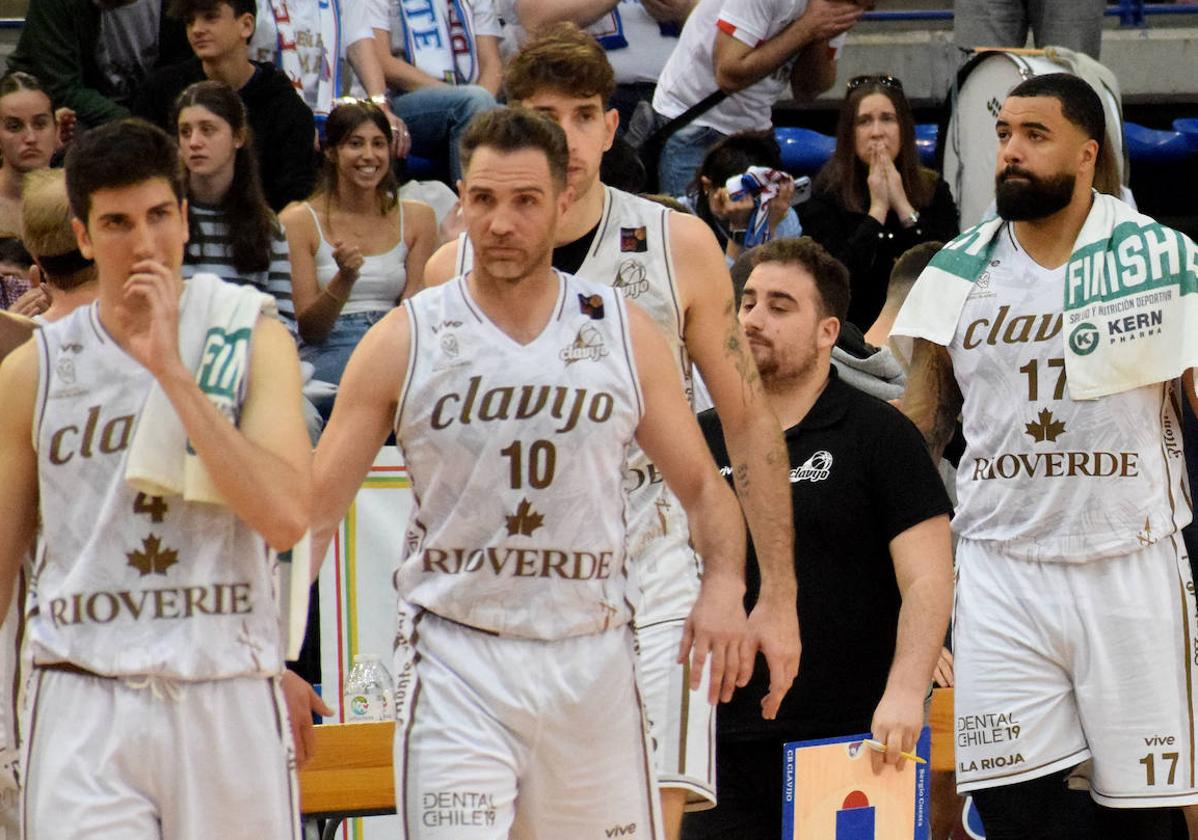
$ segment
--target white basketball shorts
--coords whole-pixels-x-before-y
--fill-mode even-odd
[[[1198,614],[1190,566],[1179,535],[1163,538],[1128,556],[1082,563],[1029,562],[1007,556],[992,544],[960,540],[957,552],[958,567],[954,624],[957,791],[962,792],[1025,781],[1088,762],[1082,769],[1094,800],[1107,807],[1161,807],[1198,803],[1198,783],[1195,772],[1195,669],[1198,656]]]
[[[394,663],[396,710],[395,768],[397,805],[409,840],[554,840],[577,837],[622,837],[657,840],[662,837],[657,788],[651,769],[645,722],[634,674],[634,647],[630,628],[552,641],[497,636],[461,625],[401,602]]]
[[[276,679],[239,678],[191,683],[107,678],[36,668],[26,699],[23,759],[25,774],[23,825],[25,840],[66,840],[107,837],[135,840],[182,840],[201,837],[294,840],[300,836],[294,754],[282,696]]]
[[[700,687],[694,691],[689,688],[690,665],[676,662],[685,619],[660,622],[636,628],[639,676],[653,748],[654,767],[660,788],[687,791],[686,810],[705,810],[716,806],[715,747],[716,707],[708,703],[709,665],[705,668]]]

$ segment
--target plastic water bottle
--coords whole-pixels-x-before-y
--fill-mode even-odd
[[[354,662],[345,686],[343,702],[343,715],[346,723],[378,722],[392,720],[394,715],[393,684],[389,674],[380,662],[378,655],[360,654],[354,657]]]

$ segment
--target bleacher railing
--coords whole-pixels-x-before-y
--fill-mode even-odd
[[[1190,15],[1198,17],[1198,5],[1178,5],[1166,3],[1147,3],[1140,0],[1120,0],[1119,3],[1107,5],[1103,15],[1110,17],[1118,17],[1121,26],[1130,27],[1146,26],[1146,17],[1158,15]],[[954,15],[951,9],[933,10],[877,10],[865,13],[863,19],[873,21],[900,22],[905,21],[935,21],[952,20]]]

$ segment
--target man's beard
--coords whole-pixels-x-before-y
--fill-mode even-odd
[[[1030,221],[1048,217],[1067,207],[1072,200],[1077,176],[1072,173],[1063,173],[1045,178],[1038,177],[1018,167],[1008,166],[996,178],[996,204],[999,217],[1009,221]],[[1007,180],[1012,175],[1023,176],[1026,180]]]
[[[784,390],[809,376],[815,370],[819,352],[812,346],[808,352],[800,352],[781,363],[774,347],[770,344],[767,351],[759,358],[757,353],[752,354],[766,390]]]

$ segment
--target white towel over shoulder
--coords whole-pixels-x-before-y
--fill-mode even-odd
[[[195,374],[200,390],[237,426],[239,422],[250,356],[250,341],[256,320],[262,315],[276,316],[277,308],[274,298],[251,287],[230,284],[211,274],[198,274],[188,280],[180,302],[179,348],[183,364]],[[161,386],[155,381],[140,416],[130,449],[125,478],[136,489],[151,496],[183,496],[184,500],[224,505],[224,501],[189,442],[182,422]]]
[[[1198,246],[1181,232],[1165,227],[1112,196],[1094,193],[1093,205],[1074,244],[1066,269],[1062,309],[1066,326],[1065,361],[1070,396],[1074,399],[1093,399],[1172,379],[1198,364]],[[895,322],[892,335],[920,338],[945,346],[951,344],[962,309],[975,281],[985,269],[1003,220],[994,218],[966,230],[937,253],[916,282]]]

